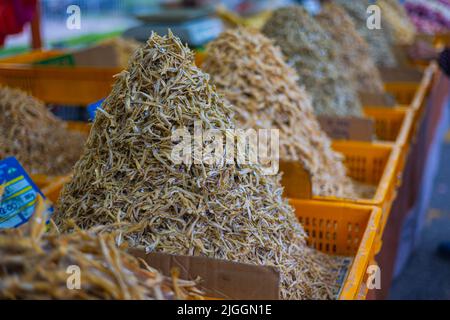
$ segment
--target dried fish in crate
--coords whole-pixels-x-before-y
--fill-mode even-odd
[[[195,121],[200,121],[204,130],[213,128],[222,132],[235,128],[232,109],[216,92],[207,75],[195,66],[193,53],[170,32],[167,36],[152,35],[145,45],[137,50],[127,70],[118,75],[112,91],[102,106],[103,111],[98,113],[88,139],[85,153],[75,166],[73,178],[63,189],[55,221],[63,232],[73,229],[67,221],[72,220],[81,228],[122,223],[120,240],[127,241],[131,247],[144,246],[149,251],[186,255],[204,256],[258,265],[274,266],[281,272],[281,297],[287,299],[329,299],[335,297],[337,272],[341,259],[325,255],[307,247],[304,231],[292,209],[282,195],[279,177],[265,176],[260,164],[239,165],[235,162],[175,164],[170,156],[174,146],[171,140],[172,131],[183,126],[193,135]]]
[[[36,213],[24,230],[12,229],[0,231],[0,299],[134,299],[177,299],[198,298],[200,293],[195,287],[195,282],[178,279],[175,273],[173,278],[164,276],[141,261],[117,247],[112,234],[102,233],[101,229],[88,231],[77,230],[73,233],[64,235],[52,234],[44,234],[45,224],[39,211],[43,212],[43,205],[41,200]],[[68,284],[76,286],[78,279],[70,279],[71,275],[75,276],[78,271],[80,276],[79,288],[73,290],[69,288]]]
[[[329,3],[321,7],[323,9],[317,17],[317,20],[320,24],[330,35],[338,48],[337,53],[337,59],[339,64],[345,67],[355,88],[361,92],[367,92],[377,94],[382,94],[385,92],[381,76],[370,54],[370,49],[367,43],[358,33],[355,25],[350,17],[343,8],[333,3]]]
[[[322,196],[335,196],[343,198],[357,198],[357,193],[353,187],[352,182],[346,175],[346,170],[342,160],[342,155],[332,150],[330,140],[322,130],[314,114],[310,98],[304,90],[297,83],[298,76],[295,70],[285,63],[280,49],[273,45],[272,41],[256,31],[244,28],[225,31],[215,40],[208,45],[206,57],[202,67],[211,77],[218,90],[222,93],[235,108],[239,126],[244,128],[267,129],[275,128],[280,130],[280,158],[289,161],[300,161],[313,176],[313,193]]]
[[[357,93],[348,76],[344,66],[337,63],[337,48],[328,33],[299,5],[276,9],[263,28],[263,33],[274,41],[281,49],[287,60],[296,70],[299,76],[298,83],[306,88],[311,95],[314,109],[316,114],[322,114],[344,116],[362,116],[362,109]]]
[[[63,175],[70,173],[71,169],[82,153],[84,143],[86,136],[80,133],[69,131],[65,123],[54,116],[42,102],[19,90],[0,86],[0,158],[12,156],[16,157],[30,174]]]
[[[387,24],[381,22],[381,29],[369,29],[367,26],[367,18],[368,20],[367,8],[374,3],[369,0],[356,0],[352,1],[344,0],[336,0],[335,3],[343,7],[352,18],[360,35],[366,40],[369,45],[371,54],[377,66],[388,67],[395,67],[397,63],[395,56],[390,46],[393,36],[392,31]]]

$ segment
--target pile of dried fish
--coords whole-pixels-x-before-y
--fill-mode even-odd
[[[114,48],[117,55],[118,61],[119,66],[125,68],[127,67],[129,60],[133,54],[142,43],[130,38],[116,37],[104,41],[99,44],[102,45],[109,45]]]
[[[237,120],[240,127],[258,129],[262,128],[269,129],[275,128],[280,130],[280,153],[281,159],[291,161],[301,161],[313,177],[313,192],[317,195],[353,198],[357,195],[350,180],[346,175],[346,169],[342,162],[342,156],[332,150],[330,140],[322,130],[314,114],[310,98],[303,89],[298,86],[297,81],[298,77],[295,71],[284,62],[282,54],[279,48],[274,46],[270,40],[256,31],[243,29],[227,30],[218,38],[209,44],[207,48],[207,57],[202,67],[211,77],[218,90],[236,107]]]
[[[328,3],[322,7],[322,12],[317,16],[317,20],[321,25],[331,36],[334,42],[338,48],[337,53],[339,64],[346,67],[352,81],[357,90],[363,92],[377,93],[380,94],[384,93],[384,87],[378,70],[370,54],[370,50],[368,44],[356,31],[356,27],[351,18],[341,7],[333,3]]]
[[[404,7],[400,4],[398,0],[377,0],[377,5],[381,8],[382,12],[382,18],[389,26],[392,31],[393,39],[396,44],[403,45],[408,45],[413,43],[416,35],[416,29],[414,25],[411,21]]]
[[[313,106],[316,114],[338,115],[342,116],[351,115],[362,116],[361,106],[356,91],[347,75],[345,66],[339,65],[336,54],[337,48],[328,33],[300,6],[293,6],[276,9],[263,28],[263,33],[274,40],[288,60],[295,68],[300,77],[298,82],[312,95]]]
[[[386,23],[383,23],[383,19],[381,19],[381,29],[374,29],[372,30],[367,27],[367,18],[368,20],[367,8],[374,3],[369,0],[355,0],[351,1],[345,0],[335,0],[335,2],[343,7],[352,18],[360,35],[366,40],[370,48],[370,53],[377,66],[391,67],[395,67],[397,63],[395,56],[390,46],[393,36],[392,31]]]
[[[43,103],[21,91],[0,86],[0,159],[9,156],[15,156],[30,174],[63,175],[69,173],[82,153],[84,142],[86,137],[80,133],[69,131],[64,122],[53,116]]]
[[[281,272],[281,298],[292,299],[334,299],[336,292],[336,271],[340,260],[320,253],[307,247],[304,232],[292,209],[283,198],[279,177],[265,176],[260,164],[240,165],[236,162],[192,163],[175,164],[171,154],[173,150],[172,131],[184,127],[192,136],[195,122],[200,121],[203,130],[214,129],[225,134],[226,130],[235,128],[232,109],[217,93],[209,81],[209,76],[195,66],[193,53],[170,32],[167,36],[152,35],[145,45],[136,52],[127,70],[118,75],[112,92],[105,101],[93,124],[83,157],[77,162],[72,180],[64,187],[55,221],[62,231],[70,231],[72,226],[66,222],[71,219],[82,228],[120,223],[128,225],[121,228],[122,235],[118,241],[127,241],[132,247],[145,246],[148,251],[187,255],[205,256],[250,264],[274,266]]]
[[[99,230],[83,231],[79,230],[69,235],[44,234],[45,226],[41,217],[37,212],[24,230],[12,229],[0,231],[0,299],[137,299],[179,299],[194,298],[200,294],[195,288],[195,282],[179,280],[175,273],[173,278],[166,277],[116,246],[112,235],[107,233],[103,234]],[[69,289],[68,284],[77,285],[76,279],[72,282],[69,278],[76,269],[69,269],[73,266],[79,267],[79,289]],[[38,210],[42,211],[43,206],[41,201],[38,206]]]

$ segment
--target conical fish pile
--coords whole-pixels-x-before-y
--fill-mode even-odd
[[[145,265],[134,257],[117,247],[112,234],[102,233],[98,230],[84,231],[78,230],[73,233],[64,235],[52,234],[44,234],[45,226],[42,219],[35,216],[29,224],[25,225],[26,230],[12,229],[0,231],[0,299],[64,299],[169,299],[195,297],[200,293],[195,288],[195,282],[179,280],[175,273],[173,278],[165,277],[157,271]],[[79,270],[79,281],[75,278]]]
[[[306,88],[307,92],[311,94],[314,109],[316,114],[321,114],[345,116],[349,115],[362,116],[361,104],[354,88],[345,70],[345,66],[337,65],[336,47],[328,33],[299,5],[276,9],[263,28],[263,33],[274,41],[280,47],[288,62],[294,66],[299,76],[298,83]]]
[[[275,128],[280,130],[280,156],[282,160],[301,161],[311,173],[313,178],[313,192],[317,195],[350,198],[355,197],[356,193],[349,178],[346,177],[346,171],[342,161],[342,156],[332,150],[330,140],[322,130],[314,114],[310,98],[303,89],[298,86],[297,81],[298,77],[295,71],[284,62],[282,54],[279,48],[274,46],[270,40],[256,31],[241,29],[233,29],[223,33],[207,47],[207,57],[202,67],[211,76],[214,83],[218,89],[236,108],[237,119],[239,126],[244,128],[269,129]]]
[[[186,255],[205,256],[245,263],[277,267],[281,275],[281,297],[293,299],[318,299],[335,298],[337,260],[308,248],[305,242],[305,234],[292,209],[283,198],[279,180],[262,174],[262,168],[260,164],[238,165],[235,160],[231,163],[173,163],[171,154],[173,149],[172,133],[176,128],[183,127],[193,134],[196,121],[200,121],[204,130],[213,128],[221,132],[235,127],[230,106],[218,95],[209,81],[209,76],[195,66],[193,53],[169,32],[169,36],[152,35],[145,45],[136,51],[128,69],[119,75],[112,91],[98,113],[86,145],[86,152],[76,165],[72,181],[66,185],[60,198],[59,211],[54,220],[62,231],[70,231],[69,219],[82,228],[88,228],[97,225],[126,224],[121,239],[127,240],[130,246],[145,246],[147,250]]]
[[[30,174],[62,175],[70,173],[71,169],[82,153],[85,138],[83,134],[68,130],[65,123],[52,115],[43,103],[21,91],[0,86],[0,159],[9,156],[15,156]]]
[[[392,31],[387,23],[383,23],[383,19],[381,19],[381,29],[369,29],[367,25],[367,20],[369,16],[367,13],[367,9],[370,5],[374,4],[373,1],[367,0],[355,0],[351,1],[347,0],[336,0],[335,2],[343,7],[352,18],[360,35],[365,39],[369,46],[371,55],[377,66],[388,67],[395,67],[397,63],[395,56],[390,46],[390,42],[392,41],[393,37]]]
[[[382,94],[384,89],[380,74],[373,60],[370,55],[370,50],[366,41],[359,35],[351,18],[340,6],[332,3],[328,3],[322,7],[322,12],[317,16],[317,20],[320,24],[331,36],[334,42],[338,48],[337,53],[339,64],[346,67],[354,86],[358,91]]]

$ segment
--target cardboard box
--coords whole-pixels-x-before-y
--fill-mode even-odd
[[[198,288],[204,292],[206,297],[217,299],[238,300],[278,300],[280,290],[279,286],[280,278],[278,271],[274,268],[261,266],[238,263],[229,261],[202,257],[172,255],[163,253],[146,253],[141,249],[129,249],[129,252],[135,256],[144,260],[150,266],[158,270],[163,274],[169,276],[174,267],[180,271],[180,278],[190,280],[201,279]]]

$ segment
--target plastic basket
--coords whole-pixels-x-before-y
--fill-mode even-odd
[[[397,170],[400,174],[404,167],[412,138],[415,116],[416,111],[410,108],[402,107],[398,107],[393,109],[387,108],[364,108],[364,113],[368,116],[374,119],[376,134],[379,139],[383,141],[394,142],[401,150],[399,165]]]
[[[369,199],[345,199],[329,196],[325,197],[321,196],[312,196],[312,199],[321,201],[365,205],[381,208],[382,222],[378,235],[380,241],[394,201],[396,197],[396,190],[400,184],[399,163],[402,150],[392,143],[384,142],[373,143],[344,141],[335,141],[333,144],[333,149],[343,154],[345,158],[345,163],[349,176],[356,180],[375,187],[376,191],[373,197]],[[301,180],[300,175],[295,172],[283,171],[283,177],[292,177],[295,179],[299,178],[295,185],[301,187],[306,182]],[[293,185],[291,179],[287,183],[283,182],[288,196],[296,191],[292,192]]]
[[[367,288],[366,284],[367,274],[367,269],[374,260],[376,252],[376,240],[377,234],[380,228],[381,216],[381,210],[375,207],[336,203],[330,203],[307,200],[301,200],[291,199],[290,204],[295,208],[296,214],[308,235],[308,245],[326,254],[345,256],[351,256],[353,260],[338,297],[341,300],[345,300],[364,299],[367,294]]]
[[[114,75],[119,73],[121,69],[117,68],[78,67],[66,66],[34,65],[34,63],[47,59],[56,58],[64,54],[62,51],[36,51],[0,60],[0,84],[19,88],[29,93],[44,102],[65,105],[87,105],[108,95],[114,82]]]
[[[389,93],[394,96],[398,104],[410,106],[413,101],[417,91],[420,85],[421,84],[412,82],[411,83],[399,81],[397,82],[385,82],[385,90]]]

